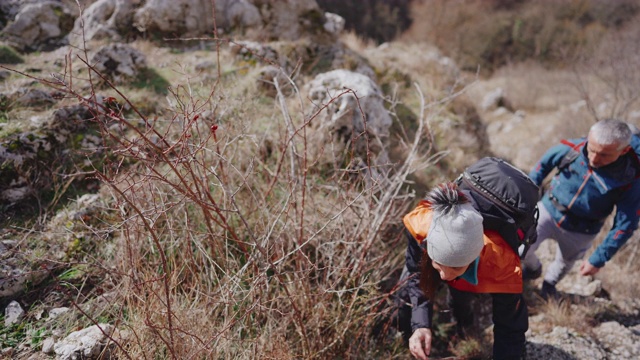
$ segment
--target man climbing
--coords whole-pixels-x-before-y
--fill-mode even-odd
[[[527,253],[523,262],[523,275],[525,279],[534,279],[542,275],[542,265],[534,252],[544,240],[550,238],[557,241],[556,257],[545,272],[541,293],[544,298],[557,296],[556,285],[568,272],[576,261],[583,258],[603,226],[606,218],[616,209],[613,225],[603,241],[588,259],[583,261],[580,267],[580,274],[584,276],[596,274],[628,240],[637,227],[640,216],[640,161],[634,149],[640,149],[640,140],[633,135],[627,123],[614,119],[606,119],[598,122],[591,127],[587,138],[565,141],[551,148],[545,153],[529,175],[539,187],[554,168],[559,170],[551,181],[549,188],[538,205],[540,213],[537,229],[538,240]]]

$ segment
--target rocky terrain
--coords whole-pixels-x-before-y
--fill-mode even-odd
[[[484,155],[500,156],[527,171],[547,148],[564,137],[582,136],[596,117],[619,116],[639,126],[637,29],[620,27],[589,60],[572,69],[547,67],[533,62],[507,64],[486,75],[464,69],[442,49],[416,37],[415,27],[401,40],[376,45],[344,31],[344,17],[322,10],[314,0],[100,0],[94,1],[0,0],[2,46],[0,50],[0,268],[0,357],[19,359],[196,358],[411,358],[392,328],[382,340],[370,335],[401,269],[404,245],[396,235],[401,214],[433,184],[454,177],[466,166]],[[547,303],[538,297],[539,280],[526,284],[531,317],[527,359],[630,359],[640,357],[640,309],[637,255],[638,235],[594,278],[579,277],[574,270],[559,286],[563,301]],[[488,358],[490,335],[479,342],[451,341],[445,323],[436,335],[434,357]],[[553,258],[553,245],[546,243],[538,251],[545,262]]]

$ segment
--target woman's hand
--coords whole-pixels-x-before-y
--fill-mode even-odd
[[[429,328],[417,328],[414,332],[409,340],[409,346],[411,354],[416,358],[422,360],[427,360],[431,349],[432,333]]]

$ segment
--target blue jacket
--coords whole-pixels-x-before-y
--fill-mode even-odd
[[[617,210],[612,228],[603,241],[589,258],[589,262],[596,267],[602,267],[626,242],[637,228],[640,217],[640,165],[637,154],[632,150],[622,156],[612,164],[596,169],[590,168],[586,148],[586,138],[564,141],[548,150],[529,174],[533,181],[540,186],[545,177],[558,166],[564,157],[572,148],[578,151],[578,157],[553,177],[548,190],[541,200],[559,227],[572,231],[591,234],[597,234],[601,229],[607,217],[612,213],[615,205]],[[631,145],[636,149],[640,149],[640,139],[634,136]]]

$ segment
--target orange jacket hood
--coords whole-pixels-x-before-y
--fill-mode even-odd
[[[497,232],[490,230],[484,230],[484,246],[481,252],[477,270],[478,284],[474,285],[461,278],[447,282],[453,287],[459,290],[480,293],[521,293],[523,289],[522,273],[520,260],[518,256]],[[405,226],[419,244],[426,240],[433,215],[428,202],[423,199],[414,210],[404,216],[403,221]]]

